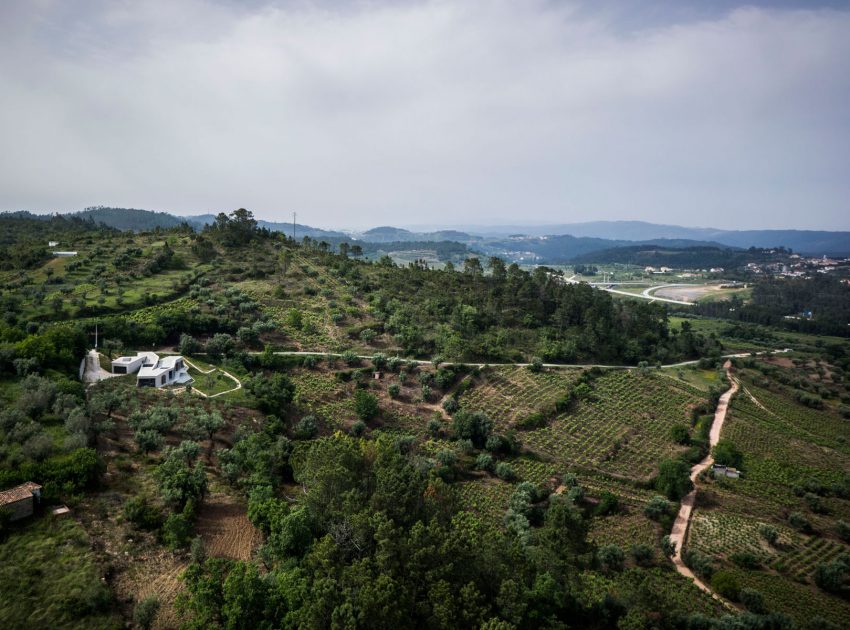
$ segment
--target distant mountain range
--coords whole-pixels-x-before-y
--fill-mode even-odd
[[[785,247],[802,254],[844,256],[850,255],[850,232],[795,230],[749,230],[741,231],[662,225],[638,221],[599,221],[573,224],[487,226],[477,225],[460,226],[456,229],[442,229],[438,226],[424,226],[414,230],[391,226],[381,226],[361,232],[348,232],[322,229],[300,224],[295,224],[295,236],[300,239],[306,236],[336,243],[346,240],[373,243],[417,243],[450,241],[464,244],[471,250],[487,256],[498,256],[514,261],[559,264],[586,259],[591,253],[606,250],[613,256],[635,256],[635,251],[615,253],[615,248],[654,245],[665,248],[760,248]],[[70,215],[123,230],[143,231],[158,228],[171,228],[186,223],[197,230],[213,222],[215,214],[184,216],[138,209],[94,207]],[[258,219],[258,226],[292,235],[293,224]],[[45,217],[28,213],[15,213],[16,216]]]
[[[715,243],[726,246],[743,248],[756,247],[769,248],[782,246],[806,255],[850,255],[850,232],[843,231],[791,230],[723,230],[712,228],[695,228],[671,225],[656,224],[640,221],[598,221],[594,222],[539,225],[506,225],[502,226],[464,225],[452,227],[474,235],[493,238],[520,234],[529,236],[568,235],[582,237],[643,242],[659,239],[677,239]],[[421,226],[416,229],[427,230],[435,229],[439,226]]]

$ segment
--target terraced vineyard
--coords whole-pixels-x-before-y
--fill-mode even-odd
[[[813,578],[818,565],[828,563],[850,552],[850,546],[836,538],[836,520],[847,519],[850,509],[846,488],[850,466],[847,441],[850,436],[850,424],[838,416],[828,403],[823,409],[813,409],[797,402],[788,388],[773,380],[770,389],[760,386],[766,380],[755,371],[743,370],[737,374],[744,388],[734,399],[721,437],[734,445],[742,453],[744,478],[734,480],[704,480],[700,491],[706,502],[705,507],[698,507],[691,525],[687,546],[711,556],[716,569],[730,570],[742,587],[754,588],[762,593],[769,608],[784,612],[800,623],[806,623],[818,615],[841,627],[850,627],[850,603],[819,588]],[[759,560],[761,568],[749,570],[735,565],[732,555],[749,552]],[[778,533],[777,544],[768,544],[759,530],[766,523]]]
[[[756,590],[761,593],[770,609],[788,615],[804,628],[816,617],[826,620],[840,628],[850,627],[850,603],[839,597],[824,595],[808,584],[804,584],[780,574],[762,571],[749,571],[733,567],[728,569],[742,587]]]
[[[772,563],[772,568],[780,572],[788,575],[799,581],[810,579],[818,564],[832,561],[842,555],[850,553],[850,547],[837,541],[821,538],[816,536],[802,537],[799,543]]]
[[[467,481],[454,484],[453,487],[459,502],[463,507],[496,524],[500,524],[504,517],[510,498],[514,491],[514,485],[491,478]]]
[[[676,424],[689,425],[691,409],[701,402],[702,398],[694,388],[662,376],[631,371],[617,370],[606,373],[594,382],[594,400],[580,402],[576,410],[560,415],[543,428],[525,432],[523,438],[525,445],[556,463],[557,467],[563,470],[576,466],[595,468],[634,479],[645,479],[653,475],[659,461],[680,451],[670,438],[670,428]]]
[[[759,528],[765,521],[739,514],[710,510],[712,511],[698,511],[692,519],[688,541],[688,548],[698,550],[709,555],[730,558],[734,553],[745,552],[753,553],[763,563],[768,564],[779,558],[779,550],[767,544],[759,533]],[[779,535],[779,548],[789,548],[797,543],[798,536],[793,530],[778,525]]]
[[[302,370],[292,374],[292,379],[296,387],[295,401],[300,407],[317,416],[328,426],[338,428],[342,426],[342,422],[346,419],[351,419],[355,418],[353,399],[350,395],[354,385],[338,382],[332,373]]]
[[[580,375],[581,370],[554,369],[534,374],[526,368],[509,366],[489,367],[484,381],[463,395],[461,405],[467,409],[484,411],[495,421],[497,430],[503,431],[511,427],[515,423],[565,394]]]

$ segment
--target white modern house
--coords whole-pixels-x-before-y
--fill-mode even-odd
[[[128,374],[137,373],[137,387],[162,387],[166,385],[188,383],[192,381],[182,356],[168,356],[160,358],[155,352],[140,352],[133,356],[123,356],[112,361],[112,373],[117,374]]]

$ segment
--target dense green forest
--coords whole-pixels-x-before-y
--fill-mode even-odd
[[[741,249],[721,247],[699,246],[676,247],[672,246],[635,245],[605,249],[578,256],[573,261],[583,263],[615,263],[642,266],[665,266],[678,269],[699,269],[717,267],[732,269],[742,267],[751,262],[764,263],[786,261],[791,251],[781,247],[768,249],[758,248]]]
[[[695,310],[702,315],[785,328],[802,332],[846,337],[850,335],[850,284],[841,278],[824,274],[814,274],[813,278],[764,278],[753,284],[752,299],[745,304],[739,299],[699,304]]]

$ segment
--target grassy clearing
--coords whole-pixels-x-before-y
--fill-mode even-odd
[[[101,579],[101,572],[90,549],[90,542],[84,530],[70,517],[56,519],[50,516],[43,516],[13,532],[0,545],[0,628],[119,628],[119,618],[109,611],[112,605],[112,595]]]
[[[209,373],[203,373],[190,367],[188,371],[190,375],[194,380],[192,387],[197,390],[208,396],[224,393],[237,388],[237,382],[225,375],[222,371],[217,369]]]

